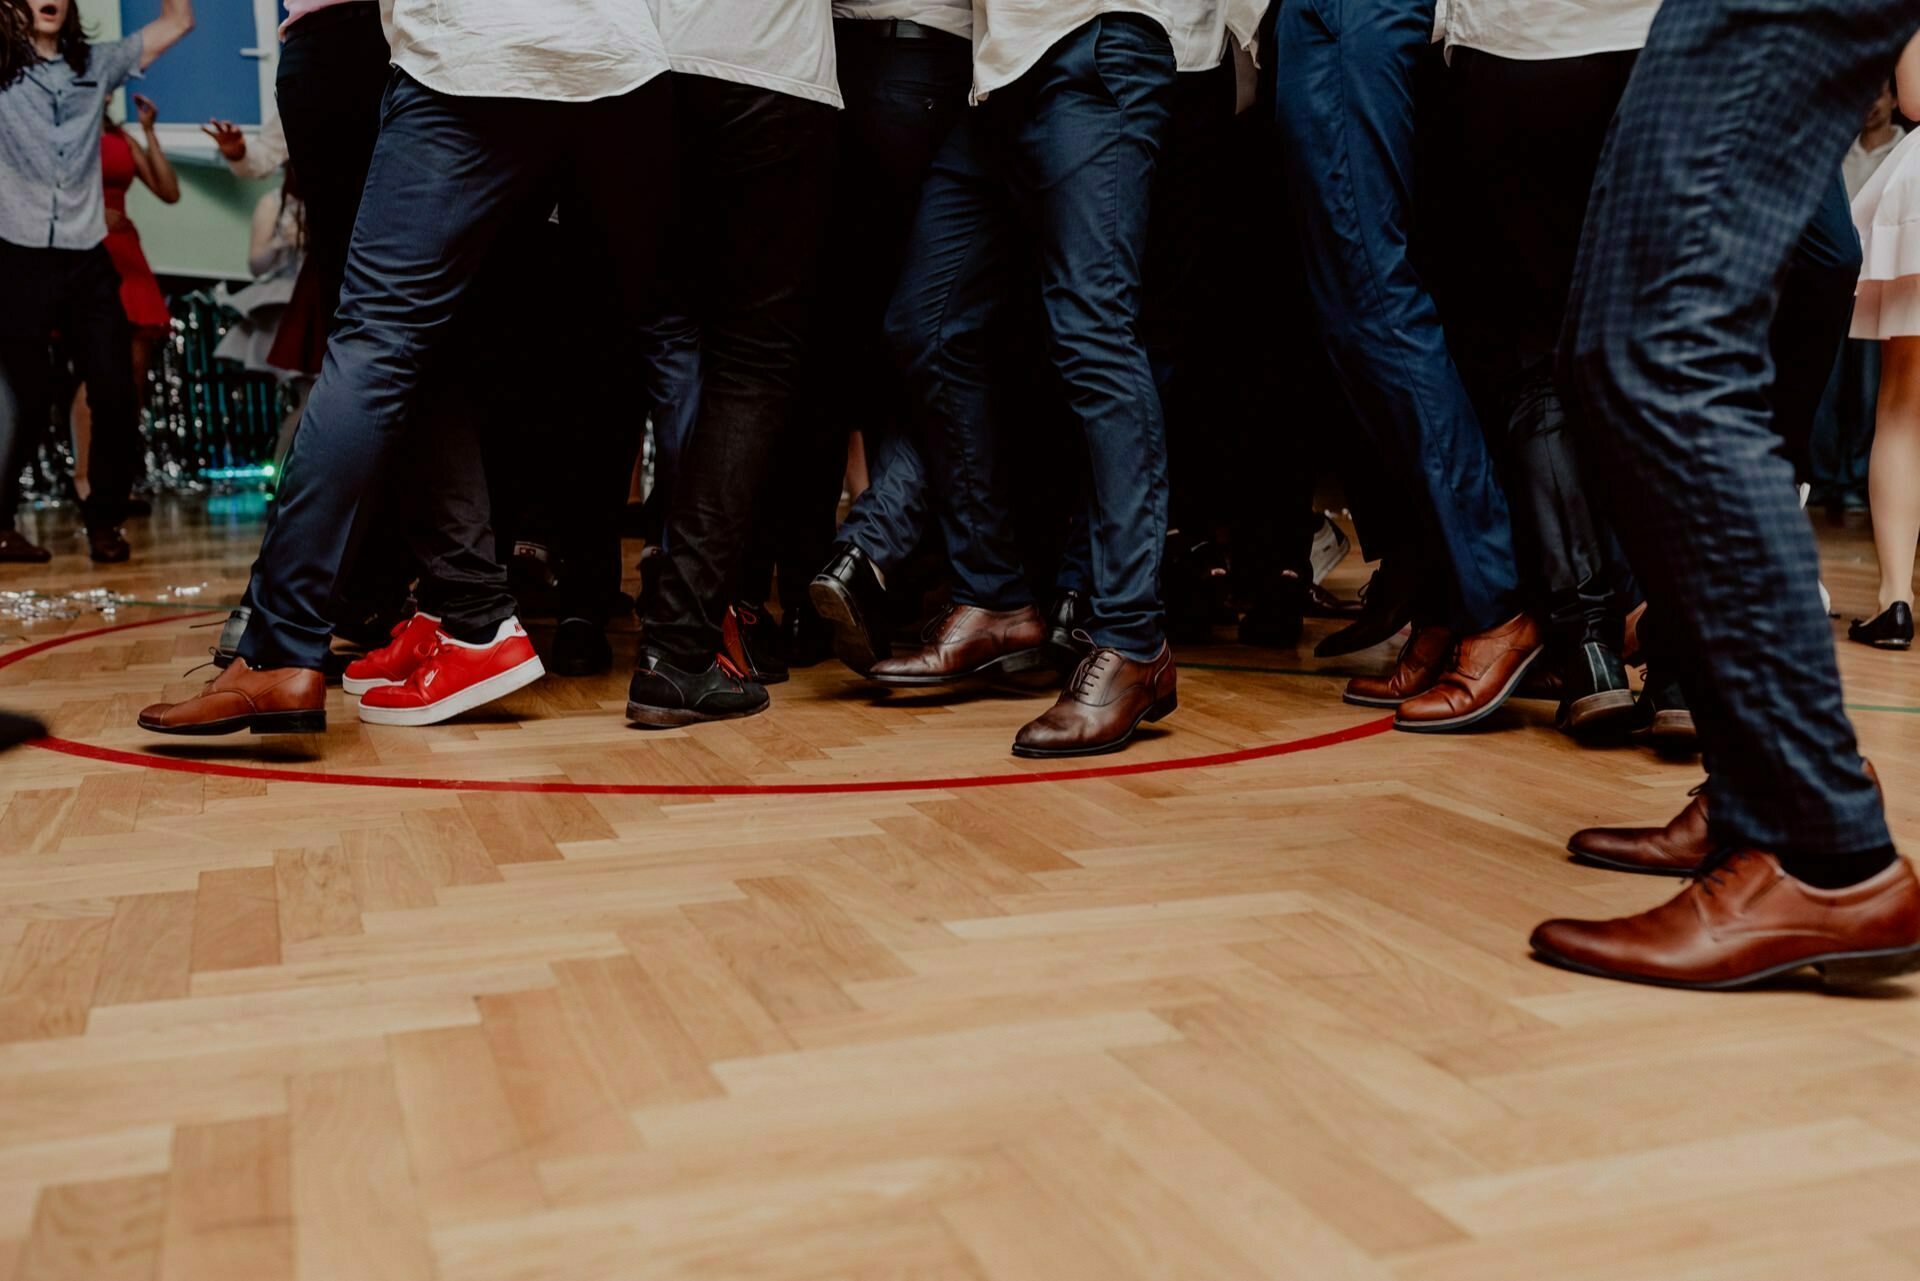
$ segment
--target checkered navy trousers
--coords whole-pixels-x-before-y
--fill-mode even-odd
[[[1871,99],[1920,23],[1916,0],[1665,0],[1619,112],[1590,204],[1562,350],[1564,383],[1580,405],[1615,522],[1694,705],[1710,771],[1709,810],[1718,839],[1808,859],[1872,849],[1890,841],[1877,791],[1864,774],[1842,697],[1830,625],[1817,596],[1817,548],[1771,422],[1769,334],[1785,270]]]

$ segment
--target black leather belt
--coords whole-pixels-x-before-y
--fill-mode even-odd
[[[960,38],[932,26],[904,19],[889,19],[875,20],[842,18],[835,24],[845,29],[880,38],[907,40],[954,39]]]

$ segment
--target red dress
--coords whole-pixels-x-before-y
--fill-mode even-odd
[[[128,222],[122,222],[117,230],[110,228],[104,244],[121,279],[121,302],[137,337],[157,338],[166,336],[170,329],[170,312],[165,298],[143,252],[137,230]],[[137,176],[131,142],[121,133],[109,128],[101,134],[104,197],[107,210],[125,215],[127,193]]]

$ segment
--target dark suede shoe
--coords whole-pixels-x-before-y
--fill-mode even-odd
[[[838,545],[831,560],[809,583],[808,595],[814,611],[830,628],[833,653],[844,665],[862,676],[869,674],[874,664],[892,653],[886,626],[886,593],[867,553],[849,542]]]
[[[1556,722],[1559,728],[1576,737],[1594,739],[1625,733],[1633,720],[1635,703],[1624,665],[1615,651],[1601,642],[1588,640],[1568,653],[1562,667],[1564,686]]]
[[[544,664],[549,673],[566,677],[587,677],[599,675],[612,669],[612,652],[603,627],[590,620],[576,617],[561,620]]]
[[[1362,611],[1349,626],[1322,639],[1313,652],[1318,657],[1337,657],[1357,652],[1385,642],[1412,622],[1419,585],[1410,566],[1403,572],[1397,560],[1384,560],[1362,593]]]
[[[667,728],[751,716],[765,711],[771,702],[764,686],[752,680],[725,655],[718,655],[704,671],[690,671],[677,667],[658,654],[645,653],[630,682],[627,716],[629,723],[646,728]]]

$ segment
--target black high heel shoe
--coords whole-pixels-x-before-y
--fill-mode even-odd
[[[1897,602],[1871,621],[1854,620],[1848,631],[1848,640],[1883,650],[1905,651],[1911,648],[1915,634],[1915,625],[1912,607],[1904,602]]]

